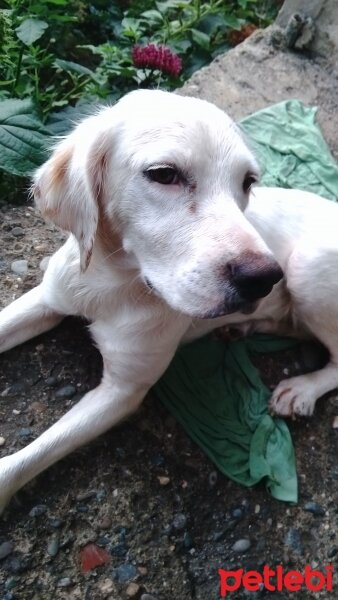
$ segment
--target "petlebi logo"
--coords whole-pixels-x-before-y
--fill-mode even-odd
[[[264,589],[272,592],[276,591],[280,592],[285,591],[305,591],[318,592],[324,590],[328,592],[333,592],[333,565],[329,564],[321,571],[312,569],[310,565],[306,565],[303,571],[291,570],[287,570],[280,565],[273,568],[268,565],[264,566],[261,572],[254,570],[244,571],[244,568],[230,571],[219,568],[218,572],[220,579],[220,598],[231,597],[232,592],[242,589],[252,592]]]

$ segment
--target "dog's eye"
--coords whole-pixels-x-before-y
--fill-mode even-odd
[[[247,173],[243,181],[243,189],[244,193],[248,193],[253,185],[257,182],[257,179],[255,175],[251,173]]]
[[[160,166],[158,167],[151,167],[146,170],[145,174],[149,180],[164,185],[171,185],[180,183],[181,178],[180,174],[176,168],[169,166]]]

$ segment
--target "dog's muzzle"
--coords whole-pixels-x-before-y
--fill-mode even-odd
[[[237,312],[248,315],[252,313],[256,310],[259,300],[267,296],[272,290],[275,284],[279,282],[283,277],[283,271],[276,261],[272,258],[258,256],[246,261],[236,261],[228,263],[222,273],[221,285],[225,283],[224,301],[210,311],[201,318],[216,318]]]
[[[250,303],[266,296],[271,292],[274,285],[283,278],[283,272],[281,268],[275,260],[264,260],[257,263],[229,263],[228,268],[230,275],[230,281],[235,291],[242,300]]]

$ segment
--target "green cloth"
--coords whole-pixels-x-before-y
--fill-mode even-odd
[[[288,347],[293,343],[289,340],[260,335],[242,340],[227,343],[216,340],[209,336],[179,349],[166,372],[154,388],[156,395],[184,427],[193,440],[198,444],[221,471],[232,479],[246,486],[250,486],[263,480],[272,496],[280,500],[297,502],[297,481],[294,452],[290,434],[285,421],[269,417],[267,405],[270,393],[261,380],[258,372],[250,360],[249,354],[253,352],[268,352]],[[297,100],[280,103],[258,112],[243,120],[241,126],[249,140],[249,144],[264,167],[262,181],[265,185],[300,188],[315,192],[332,199],[337,198],[338,182],[338,168],[315,120],[316,109],[306,107]]]

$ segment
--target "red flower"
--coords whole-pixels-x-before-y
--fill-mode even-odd
[[[132,56],[133,64],[138,68],[145,68],[156,69],[172,76],[177,77],[182,69],[182,62],[179,56],[172,52],[168,47],[162,46],[158,46],[154,44],[148,44],[145,46],[134,46],[132,50]]]

